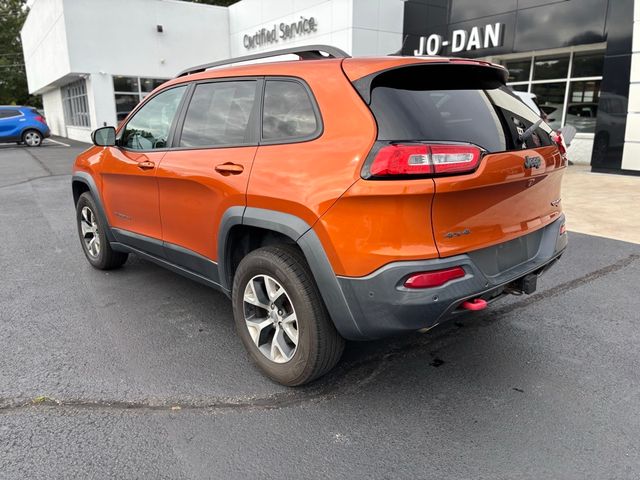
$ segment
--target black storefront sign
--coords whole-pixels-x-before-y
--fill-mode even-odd
[[[597,171],[620,171],[621,167],[630,81],[633,21],[633,0],[409,0],[405,3],[404,18],[404,42],[402,54],[431,53],[440,41],[438,54],[473,58],[514,53],[522,53],[606,42],[606,50],[604,59],[592,158],[592,170]],[[499,40],[495,41],[495,25],[499,25]],[[461,49],[462,37],[465,36],[465,46]],[[469,45],[472,32],[476,32]]]

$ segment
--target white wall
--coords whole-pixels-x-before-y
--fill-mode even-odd
[[[39,92],[53,82],[63,77],[70,72],[69,56],[67,49],[67,28],[64,15],[63,0],[36,0],[26,20],[21,33],[29,89],[30,93]]]
[[[640,171],[640,0],[635,0],[634,7],[634,20],[632,56],[631,79],[627,121],[623,158],[621,168],[628,170],[636,170]]]
[[[572,143],[568,148],[568,157],[573,163],[583,165],[591,165],[591,160],[594,140],[592,135],[586,135],[582,137],[579,136],[573,139]]]
[[[397,52],[402,47],[404,4],[403,0],[353,0],[353,28],[352,32],[353,46],[352,55],[362,56],[367,55],[386,55]]]
[[[60,136],[66,137],[67,133],[65,123],[60,89],[55,89],[45,92],[42,96],[43,106],[46,118],[52,134]]]
[[[351,20],[353,0],[280,0],[276,1],[260,0],[243,0],[229,7],[230,21],[230,52],[232,57],[240,56],[258,52],[292,47],[310,44],[328,44],[350,52],[352,47],[349,31]],[[243,39],[245,34],[252,35],[262,28],[272,29],[275,23],[278,27],[281,22],[290,23],[298,21],[300,16],[316,18],[318,23],[317,31],[284,41],[280,40],[265,47],[259,47],[248,50],[244,46]]]
[[[87,91],[88,97],[94,99],[90,103],[90,107],[91,125],[95,128],[107,125],[116,125],[116,109],[112,75],[104,73],[92,73],[87,81]]]
[[[173,0],[35,0],[21,33],[30,93],[43,94],[45,113],[54,133],[88,142],[90,130],[104,124],[115,124],[116,120],[112,75],[137,76],[170,79],[185,68],[229,57],[229,10],[226,8]],[[87,95],[92,128],[65,127],[60,87],[79,78],[86,78]],[[157,25],[163,25],[163,33],[157,32]]]
[[[399,50],[402,43],[402,37],[404,2],[399,0],[243,0],[229,7],[230,18],[230,52],[233,57],[259,52],[313,44],[326,44],[340,48],[353,55],[385,55]],[[298,21],[301,16],[308,18],[313,17],[317,19],[318,25],[317,31],[284,41],[279,38],[277,43],[250,49],[245,48],[243,41],[245,35],[252,35],[263,28],[272,29],[275,23],[278,30],[280,22],[289,23]]]
[[[171,78],[183,69],[229,56],[229,13],[227,8],[173,0],[64,0],[64,4],[71,71],[95,74],[102,72],[117,75]],[[156,30],[156,25],[162,25],[164,31],[160,34]]]

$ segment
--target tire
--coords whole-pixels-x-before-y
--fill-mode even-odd
[[[128,253],[117,252],[112,249],[105,233],[107,226],[97,214],[98,211],[94,200],[89,192],[85,192],[79,198],[76,208],[76,215],[78,232],[83,251],[90,264],[95,268],[101,270],[108,270],[117,268],[121,266],[127,261]]]
[[[43,138],[41,133],[34,129],[30,129],[23,132],[22,137],[22,142],[29,147],[37,147],[41,146]]]
[[[282,245],[265,247],[252,251],[240,263],[235,274],[232,290],[233,313],[237,331],[252,360],[267,377],[285,386],[298,386],[313,381],[331,370],[338,362],[344,349],[345,341],[337,332],[322,300],[310,270],[301,252],[293,246]],[[274,294],[276,308],[272,309],[268,295],[269,290]],[[293,314],[296,322],[290,322]],[[283,348],[274,347],[275,343]],[[297,344],[293,341],[297,336]]]

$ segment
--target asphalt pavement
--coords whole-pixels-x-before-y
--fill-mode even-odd
[[[289,389],[266,380],[252,365],[234,331],[230,302],[221,294],[133,256],[120,271],[103,272],[92,269],[84,258],[76,232],[69,174],[73,159],[85,147],[57,138],[70,147],[48,141],[40,148],[0,145],[0,479],[55,478],[256,478],[635,479],[640,477],[640,245],[570,232],[570,248],[558,264],[538,281],[539,291],[530,296],[511,297],[483,312],[468,315],[423,334],[366,343],[349,343],[338,369],[308,387]]]

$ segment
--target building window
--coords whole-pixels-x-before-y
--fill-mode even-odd
[[[90,121],[87,98],[85,80],[82,79],[67,85],[62,88],[62,96],[65,119],[67,125],[81,127],[90,127]]]
[[[114,76],[113,79],[115,98],[117,121],[120,122],[125,119],[128,114],[135,108],[138,103],[157,87],[166,81],[165,79],[144,78],[136,77]]]
[[[496,58],[492,59],[503,64],[509,71],[508,85],[515,90],[534,93],[541,109],[547,116],[547,123],[556,130],[567,124],[574,126],[579,133],[594,134],[597,117],[604,58],[604,50],[572,52],[552,55],[539,55],[501,60]]]

